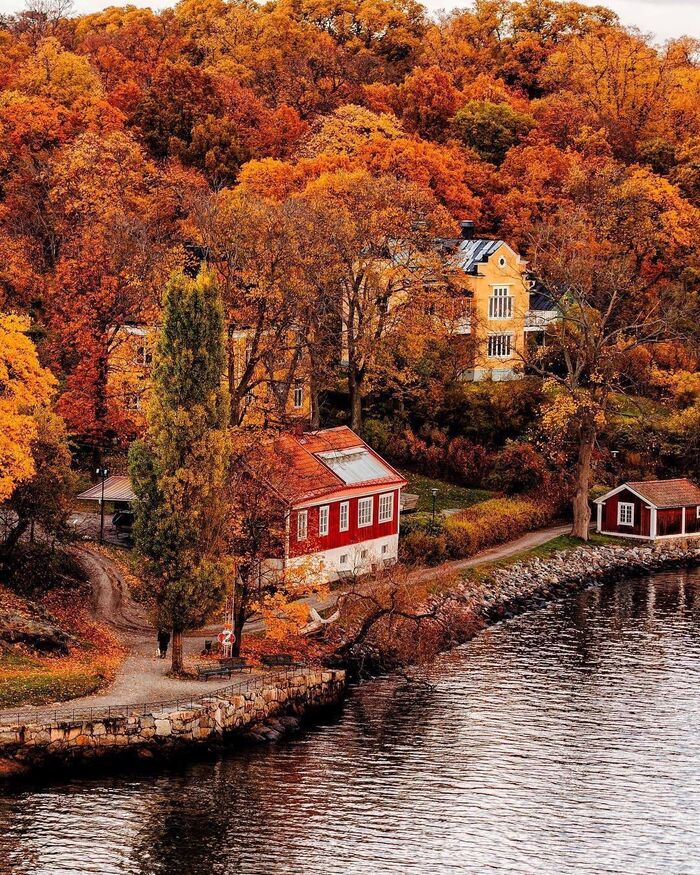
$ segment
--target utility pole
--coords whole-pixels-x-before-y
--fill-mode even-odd
[[[105,481],[109,473],[106,467],[100,466],[96,469],[96,473],[101,479],[101,489],[100,512],[100,528],[99,543],[103,544],[104,524],[104,506],[105,498],[104,500]]]
[[[432,524],[433,530],[435,526],[436,512],[436,499],[438,492],[438,488],[431,488],[432,500]]]

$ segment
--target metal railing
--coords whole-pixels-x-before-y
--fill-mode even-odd
[[[86,709],[56,707],[52,709],[18,709],[17,712],[7,711],[0,715],[0,730],[23,724],[42,724],[58,722],[92,722],[141,715],[169,710],[183,710],[196,708],[206,700],[212,698],[223,698],[244,693],[254,689],[262,688],[268,684],[305,672],[310,667],[296,665],[272,672],[250,675],[244,680],[211,690],[201,695],[181,698]]]

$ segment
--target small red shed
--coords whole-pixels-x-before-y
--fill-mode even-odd
[[[667,480],[627,482],[597,499],[597,533],[650,540],[700,536],[700,487],[685,478]]]

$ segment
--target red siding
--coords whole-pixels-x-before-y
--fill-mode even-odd
[[[657,512],[657,537],[676,535],[682,534],[682,508],[672,508],[670,509],[659,509]]]
[[[388,489],[386,493],[393,492],[393,520],[382,523],[378,523],[379,507],[379,494],[373,495],[373,525],[358,528],[358,497],[347,499],[349,506],[349,529],[341,533],[339,524],[342,499],[319,503],[312,507],[293,509],[290,518],[289,557],[311,554],[325,550],[359,543],[397,533],[399,528],[399,491]],[[329,535],[319,537],[319,507],[329,505]],[[297,541],[298,512],[308,510],[307,540]]]
[[[698,517],[698,506],[693,506],[685,509],[686,517],[686,533],[695,534],[700,532],[700,520]]]
[[[648,506],[639,498],[627,490],[623,490],[610,498],[603,503],[602,525],[602,531],[616,533],[622,535],[633,535],[650,536],[651,522],[651,512]],[[618,525],[618,502],[630,503],[634,504],[634,526]]]

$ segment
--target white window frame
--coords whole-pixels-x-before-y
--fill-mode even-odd
[[[319,536],[327,536],[329,533],[329,505],[319,506]]]
[[[299,409],[303,408],[304,402],[304,388],[303,383],[298,383],[294,385],[293,394],[293,405],[294,409]]]
[[[349,530],[349,501],[340,502],[339,515],[339,531],[344,532]]]
[[[617,524],[625,526],[634,526],[635,511],[635,507],[634,503],[628,502],[618,502]],[[625,513],[622,512],[624,508]]]
[[[505,320],[513,318],[513,307],[514,299],[510,292],[510,286],[494,286],[491,291],[491,295],[489,298],[489,307],[488,318],[491,320]]]
[[[513,333],[505,333],[503,334],[492,334],[487,337],[487,357],[491,359],[507,359],[513,356]]]
[[[699,519],[700,519],[700,505],[696,507],[696,518]]]
[[[374,500],[373,496],[358,499],[358,514],[357,518],[358,522],[358,528],[364,528],[372,526],[373,522],[373,512]],[[370,510],[368,514],[366,513],[366,509]]]
[[[381,548],[381,551],[382,555],[386,555],[388,552],[388,544],[383,544]]]
[[[340,561],[340,565],[347,565],[348,561],[348,554],[342,554],[341,553],[339,563]]]
[[[394,492],[390,493],[384,493],[379,496],[378,519],[379,524],[392,521],[394,517]],[[387,504],[388,506],[388,516],[387,513]]]
[[[297,515],[297,541],[303,541],[307,540],[308,534],[308,510],[300,510]]]

